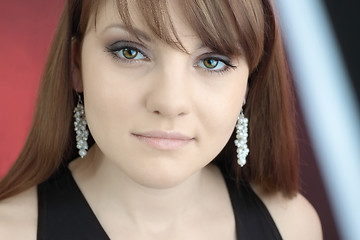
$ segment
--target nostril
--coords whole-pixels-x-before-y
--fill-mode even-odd
[[[144,103],[147,111],[154,115],[168,117],[172,118],[174,117],[183,116],[187,114],[190,110],[190,105],[188,101],[188,97],[184,95],[184,91],[169,91],[169,88],[161,87],[153,91],[152,91],[145,96],[145,101]],[[174,97],[174,93],[177,95]]]

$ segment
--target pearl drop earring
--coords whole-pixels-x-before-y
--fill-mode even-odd
[[[77,105],[74,109],[74,119],[75,117],[74,125],[74,129],[76,133],[76,140],[77,146],[76,146],[79,151],[78,153],[82,159],[87,154],[88,146],[87,139],[88,141],[89,132],[86,128],[87,123],[86,120],[85,116],[85,112],[82,100],[80,94],[77,93],[78,97],[78,101]]]
[[[242,109],[240,114],[239,114],[236,126],[236,139],[234,143],[237,148],[237,155],[238,161],[237,159],[238,164],[242,167],[246,164],[246,158],[249,152],[249,149],[247,145],[248,129],[248,119],[244,116],[243,111]]]

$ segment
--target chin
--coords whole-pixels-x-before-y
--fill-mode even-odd
[[[194,177],[201,169],[198,169],[191,171],[188,169],[184,169],[183,171],[178,168],[165,168],[159,168],[155,169],[151,168],[149,169],[141,169],[143,170],[134,174],[128,175],[133,181],[140,185],[144,187],[155,189],[167,189],[175,187],[180,185],[186,182]]]

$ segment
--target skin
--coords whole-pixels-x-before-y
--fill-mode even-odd
[[[206,47],[202,47],[202,43],[177,12],[171,12],[175,26],[182,42],[189,54],[170,47],[149,34],[140,17],[134,17],[134,27],[150,38],[142,44],[125,30],[115,25],[121,22],[110,0],[101,14],[97,15],[97,26],[91,25],[85,35],[81,51],[81,71],[82,89],[84,93],[85,110],[89,128],[97,144],[95,161],[111,165],[112,170],[118,168],[121,172],[114,175],[123,174],[140,185],[151,188],[168,188],[180,184],[204,168],[221,150],[225,145],[233,131],[245,95],[249,70],[244,57],[231,58],[231,63],[237,69],[227,68],[220,60],[216,69],[210,69],[203,66],[210,57],[230,58],[215,53]],[[133,135],[146,135],[154,131],[165,133],[180,133],[190,139],[184,146],[168,149],[177,143],[159,141],[161,146],[150,146],[154,139],[139,139]],[[135,59],[125,59],[121,51],[109,52],[109,46],[120,45],[122,48],[124,44],[139,48],[143,54],[139,53]],[[136,12],[132,7],[130,3],[130,12]],[[145,144],[143,140],[150,142]]]
[[[209,163],[222,149],[232,133],[245,96],[249,69],[244,57],[232,57],[220,55],[203,46],[192,30],[182,19],[175,2],[170,2],[170,12],[181,41],[189,53],[165,45],[149,33],[131,4],[130,9],[134,17],[134,26],[148,37],[141,43],[124,29],[113,24],[122,24],[112,4],[108,2],[98,13],[96,30],[90,23],[81,49],[77,43],[73,42],[73,84],[76,91],[83,92],[87,122],[96,143],[89,151],[86,157],[77,159],[69,166],[77,183],[101,224],[111,239],[236,239],[234,216],[227,190],[221,174],[217,168]],[[299,194],[291,200],[278,193],[268,195],[263,193],[259,186],[252,187],[269,209],[284,239],[322,239],[319,219],[310,204]],[[0,203],[0,235],[12,239],[36,239],[37,208],[36,189],[32,188]],[[215,69],[206,67],[212,57],[230,60],[230,64],[237,67],[220,72],[226,68],[220,61]],[[136,59],[125,59],[125,47],[140,48]],[[123,48],[109,51],[109,46],[115,43]],[[130,46],[124,45],[124,41],[136,42]],[[20,225],[23,231],[17,231]]]

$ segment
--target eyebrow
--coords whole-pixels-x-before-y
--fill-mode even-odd
[[[104,28],[101,32],[102,33],[103,33],[108,30],[113,28],[122,30],[126,32],[132,36],[138,38],[142,41],[144,41],[150,43],[152,38],[145,32],[137,28],[133,27],[132,28],[133,31],[130,30],[126,25],[119,23],[112,23]],[[202,42],[194,49],[198,50],[204,48],[209,48]]]
[[[136,28],[133,28],[133,32],[129,30],[129,28],[122,24],[116,23],[112,24],[111,24],[107,26],[106,26],[102,32],[102,33],[110,29],[115,28],[120,29],[127,32],[128,33],[133,36],[144,40],[148,42],[152,41],[151,40],[151,39],[148,34],[147,34],[143,31],[140,30]]]

